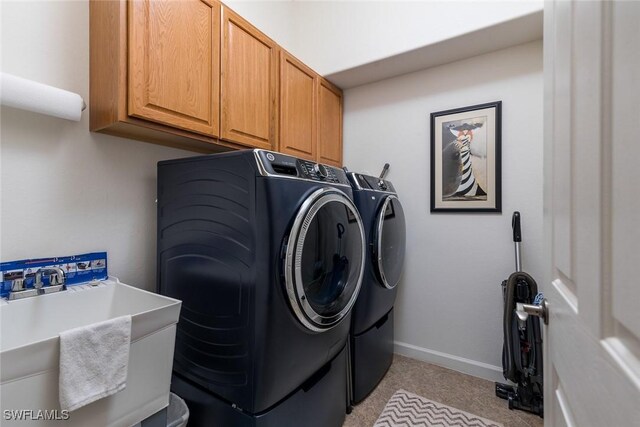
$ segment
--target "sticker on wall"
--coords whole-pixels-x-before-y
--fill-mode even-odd
[[[44,269],[53,267],[62,269],[64,273],[64,285],[71,286],[96,280],[106,280],[108,275],[107,268],[107,252],[97,252],[63,257],[32,259],[0,263],[0,297],[4,298],[8,296],[13,284],[15,280],[23,280],[25,289],[33,288],[36,280],[36,276],[38,272]],[[41,279],[45,287],[48,285],[48,276],[42,275]]]

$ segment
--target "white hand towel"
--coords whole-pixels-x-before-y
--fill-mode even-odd
[[[100,399],[111,395],[123,390],[126,386],[129,352],[131,337],[131,316],[123,316],[117,318],[83,327],[73,329],[60,333],[60,354],[59,399],[61,409],[72,411]]]

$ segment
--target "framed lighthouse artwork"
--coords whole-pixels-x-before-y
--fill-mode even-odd
[[[501,213],[501,101],[431,113],[431,212],[478,212]]]

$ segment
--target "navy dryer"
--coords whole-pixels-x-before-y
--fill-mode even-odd
[[[363,400],[377,385],[386,373],[393,360],[393,308],[404,261],[406,242],[406,229],[404,211],[391,182],[371,176],[349,172],[348,177],[353,187],[355,203],[362,217],[366,235],[367,248],[364,278],[359,297],[353,309],[350,339],[350,386],[351,402],[357,403]]]
[[[335,427],[342,425],[347,404],[346,351],[351,309],[356,300],[364,273],[365,251],[364,230],[361,218],[352,200],[351,186],[343,170],[263,150],[241,151],[162,162],[158,163],[158,287],[160,293],[182,300],[182,309],[177,329],[172,390],[186,400],[190,410],[189,426],[278,427],[294,426]]]

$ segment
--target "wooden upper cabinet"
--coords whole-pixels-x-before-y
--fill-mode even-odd
[[[286,52],[281,50],[280,61],[280,119],[279,152],[311,160],[316,160],[317,87],[318,77],[315,72]]]
[[[277,45],[270,39],[230,9],[222,6],[222,27],[221,106],[221,138],[252,147],[272,149],[276,146],[277,92]]]
[[[90,31],[90,130],[206,153],[249,147],[279,150],[290,155],[339,166],[342,162],[342,92],[291,55],[237,14],[216,0],[89,0]]]
[[[343,104],[341,90],[323,78],[320,78],[318,86],[318,123],[317,130],[318,162],[332,165],[342,167],[342,156],[343,152],[342,143],[342,120],[343,112],[342,108]]]
[[[219,133],[220,3],[209,0],[137,0],[129,2],[129,86],[128,107],[129,115],[216,137]]]

